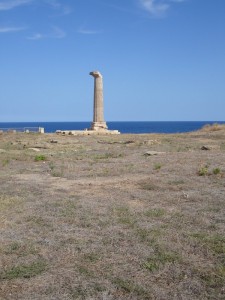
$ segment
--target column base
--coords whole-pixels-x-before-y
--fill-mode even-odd
[[[99,131],[103,131],[108,130],[108,128],[106,124],[106,122],[92,122],[91,126],[89,130]]]

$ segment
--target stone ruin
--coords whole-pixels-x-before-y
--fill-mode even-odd
[[[57,134],[70,135],[81,135],[102,134],[119,134],[121,133],[117,130],[108,130],[108,128],[104,119],[103,95],[103,77],[99,71],[93,71],[88,74],[94,77],[94,100],[93,117],[93,121],[90,128],[82,131],[72,130],[64,130],[66,131],[58,130],[56,132]]]

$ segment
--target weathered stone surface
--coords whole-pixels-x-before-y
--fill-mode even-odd
[[[201,150],[209,150],[211,149],[207,146],[203,146],[202,145]]]
[[[36,148],[29,148],[27,149],[32,150],[36,152],[40,152],[40,149]]]
[[[68,135],[77,136],[98,135],[116,135],[121,133],[117,130],[110,130],[104,129],[106,130],[68,130],[64,131],[58,130],[56,132],[57,135]]]
[[[94,77],[94,106],[93,121],[90,129],[92,130],[99,131],[103,131],[107,129],[108,128],[105,121],[104,122],[103,103],[103,78],[99,71],[92,71],[94,72],[90,72],[90,75]]]
[[[56,133],[62,135],[73,135],[71,136],[78,135],[112,135],[119,134],[121,133],[117,130],[108,130],[108,128],[105,121],[104,121],[103,100],[103,83],[102,76],[99,71],[94,71],[89,73],[90,75],[94,77],[94,104],[93,121],[90,128],[82,131],[80,130],[57,130]]]

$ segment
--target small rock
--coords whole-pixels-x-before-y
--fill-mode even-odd
[[[136,142],[132,140],[127,140],[129,141],[124,141],[124,144],[131,144]]]
[[[156,140],[145,140],[143,143],[143,144],[147,145],[151,145],[158,144],[160,143]]]
[[[165,152],[150,151],[147,152],[143,155],[148,156],[152,156],[162,154]]]
[[[202,150],[210,150],[210,148],[206,146],[202,146],[201,149]]]
[[[50,143],[58,143],[58,141],[56,140],[51,140]]]
[[[41,150],[37,148],[29,148],[29,150],[32,150],[38,152]]]

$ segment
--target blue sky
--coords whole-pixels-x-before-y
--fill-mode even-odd
[[[225,0],[4,0],[0,0],[0,122],[15,121],[91,121],[93,102],[93,78],[89,75],[89,71],[98,70],[103,74],[104,88],[105,120],[110,121],[147,121],[224,120],[225,106]]]

